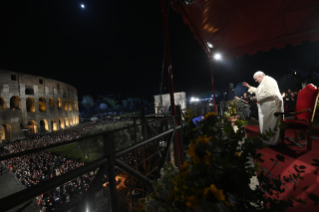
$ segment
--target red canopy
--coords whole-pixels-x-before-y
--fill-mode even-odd
[[[287,44],[297,45],[306,40],[312,41],[319,40],[319,0],[271,0],[267,1],[259,0],[194,0],[192,4],[187,5],[178,0],[173,0],[172,5],[175,11],[181,14],[185,23],[187,23],[202,47],[209,57],[215,51],[219,51],[226,55],[234,55],[239,57],[245,54],[254,54],[259,51],[268,51],[272,48],[284,48]]]

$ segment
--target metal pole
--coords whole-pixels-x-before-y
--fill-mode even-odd
[[[180,105],[175,109],[177,109],[178,119],[177,117],[178,123],[178,125],[181,127],[179,131],[177,131],[178,135],[180,139],[180,149],[179,149],[181,156],[181,160],[183,164],[184,158],[184,152],[183,148],[184,150],[183,141],[183,128],[182,113],[181,107]]]
[[[116,177],[114,168],[115,164],[115,150],[114,137],[113,133],[109,133],[111,134],[106,135],[103,137],[104,147],[104,152],[108,159],[107,164],[108,164],[107,169],[108,176],[109,180],[109,186],[110,196],[111,208],[113,212],[118,211],[118,198],[116,186],[115,177]]]
[[[132,193],[131,195],[132,191],[132,181],[131,183],[132,179],[131,175],[129,175],[129,179],[130,183],[129,184],[129,188],[130,194],[129,195],[130,203],[131,207],[130,208],[131,212],[135,211],[133,210],[132,197]]]
[[[170,92],[170,97],[171,105],[172,115],[175,115],[176,113],[175,105],[174,100],[174,96],[173,77],[172,68],[171,57],[169,39],[167,15],[168,14],[166,10],[165,0],[161,0],[162,14],[163,26],[164,36],[166,43],[165,42],[166,50],[166,57],[167,67],[168,77]]]
[[[213,63],[211,58],[209,58],[211,76],[212,86],[213,101],[214,107],[214,112],[218,111],[216,109],[216,103],[215,98],[216,100],[215,95],[214,83],[213,70]]]

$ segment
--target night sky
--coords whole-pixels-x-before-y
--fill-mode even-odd
[[[153,94],[158,94],[161,74],[164,44],[160,0],[144,1],[77,1],[73,0],[65,1],[42,1],[0,1],[0,69],[8,70],[37,75],[63,81],[76,87],[80,97],[85,94],[124,94],[150,98]],[[227,91],[230,82],[235,84],[245,80],[255,86],[252,76],[255,71],[261,70],[279,80],[283,76],[293,70],[319,71],[319,42],[307,43],[297,46],[289,46],[284,49],[267,52],[241,58],[232,58],[214,65],[215,88],[222,92]],[[175,92],[185,91],[189,97],[211,89],[210,71],[207,57],[189,29],[183,22],[181,16],[170,9],[169,25]],[[164,93],[168,93],[167,76],[165,72],[164,81]],[[85,9],[81,8],[81,4],[85,4]]]

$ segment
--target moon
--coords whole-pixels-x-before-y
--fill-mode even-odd
[[[81,8],[83,8],[84,10],[85,6],[84,4],[83,4],[81,4]]]

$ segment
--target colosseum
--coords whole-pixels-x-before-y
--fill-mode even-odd
[[[79,123],[78,102],[77,91],[74,87],[62,82],[42,77],[2,70],[0,70],[0,144],[3,141],[9,142],[15,139],[22,138],[26,136],[48,132],[53,132],[74,126]]]

